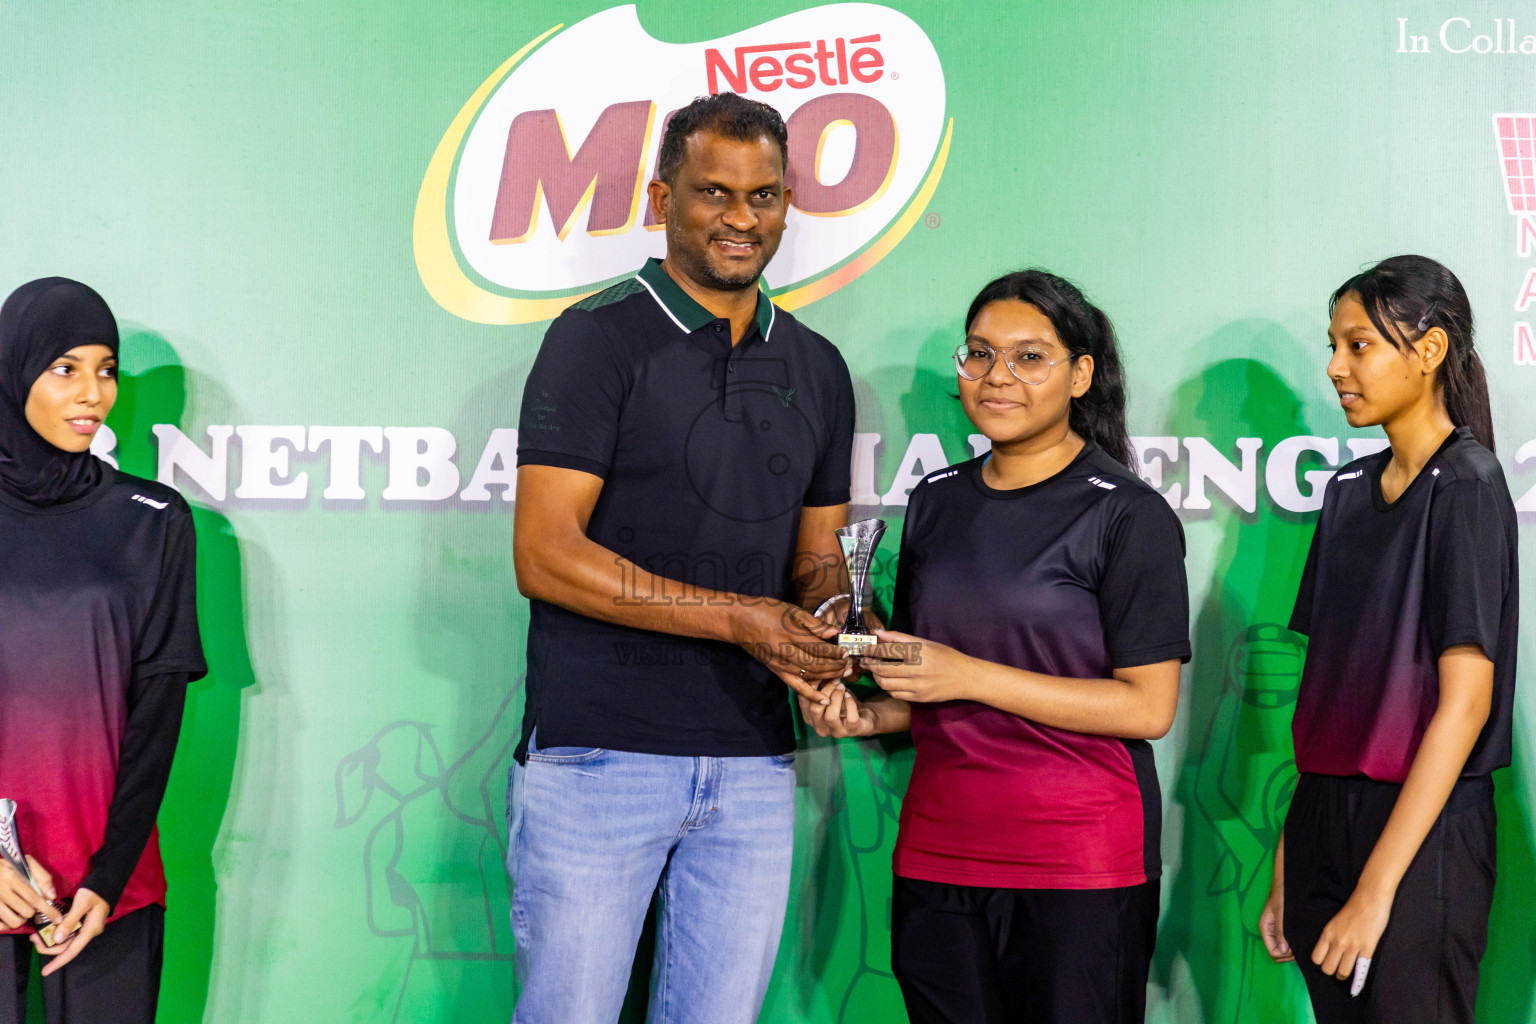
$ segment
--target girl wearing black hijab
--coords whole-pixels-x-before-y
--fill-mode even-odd
[[[187,684],[206,674],[195,612],[195,540],[190,508],[170,487],[118,472],[91,454],[90,444],[116,399],[117,326],[103,298],[79,282],[50,277],[23,285],[0,306],[0,798],[16,801],[15,826],[39,893],[0,857],[0,1024],[18,1024],[25,1019],[25,991],[33,948],[43,956],[43,999],[49,1024],[152,1022],[158,995],[166,886],[154,827],[177,742]],[[32,924],[39,913],[54,923],[50,945]]]

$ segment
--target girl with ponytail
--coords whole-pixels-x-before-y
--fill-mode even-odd
[[[1149,741],[1166,734],[1174,718],[1181,662],[1190,656],[1183,533],[1167,502],[1133,473],[1119,357],[1111,321],[1071,283],[1038,269],[993,280],[972,302],[955,359],[960,399],[975,428],[991,440],[990,454],[929,476],[911,492],[900,547],[891,627],[861,661],[879,688],[857,697],[840,682],[825,684],[826,704],[799,701],[806,720],[824,737],[911,730],[917,752],[894,855],[893,964],[913,1024],[1031,1020],[1077,1024],[1141,1022],[1159,904],[1160,795]]]
[[[1510,763],[1518,615],[1516,511],[1496,458],[1485,374],[1473,345],[1473,316],[1465,291],[1451,270],[1426,257],[1395,256],[1346,281],[1332,296],[1328,372],[1351,427],[1382,426],[1390,447],[1345,466],[1328,485],[1290,625],[1310,639],[1292,727],[1298,782],[1275,859],[1272,888],[1259,927],[1272,958],[1299,963],[1318,1022],[1472,1023],[1494,879],[1495,821],[1491,772]]]

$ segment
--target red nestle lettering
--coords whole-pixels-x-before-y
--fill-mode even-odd
[[[854,51],[850,58],[850,67],[853,77],[863,83],[872,83],[880,79],[883,73],[884,66],[883,57],[876,49],[865,47]]]
[[[786,83],[790,88],[799,89],[807,88],[815,83],[816,77],[810,54],[802,52],[793,54],[785,60],[785,69],[788,77]]]
[[[809,88],[818,82],[830,86],[847,86],[851,77],[866,84],[876,82],[882,75],[885,67],[883,55],[871,45],[881,40],[879,33],[857,37],[815,41],[814,49],[810,41],[735,47],[728,60],[723,52],[712,47],[705,50],[705,71],[708,90],[711,95],[722,91],[745,92],[772,92],[783,86],[793,89]],[[794,51],[782,58],[764,55],[786,51]]]
[[[814,56],[818,66],[820,80],[827,85],[837,85],[835,78],[829,71],[828,62],[834,57],[834,51],[828,50],[824,41],[818,40]]]
[[[746,67],[746,57],[750,54],[790,50],[803,50],[810,46],[809,42],[775,44],[737,47],[733,52],[734,65],[727,64],[721,52],[712,48],[706,50],[705,54],[707,82],[709,93],[713,94],[723,91],[718,84],[717,73],[724,76],[730,91],[741,93],[747,91],[748,73]]]
[[[775,91],[781,85],[782,66],[776,58],[766,55],[755,57],[749,68],[749,78],[754,89],[763,92]]]

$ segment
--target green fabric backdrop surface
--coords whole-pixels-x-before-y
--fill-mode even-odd
[[[822,135],[794,169],[827,209],[793,213],[771,291],[845,353],[859,398],[855,513],[889,519],[884,554],[894,553],[907,491],[918,478],[974,452],[947,360],[972,294],[998,272],[1041,265],[1078,281],[1118,324],[1143,472],[1179,511],[1187,535],[1193,647],[1174,731],[1155,745],[1165,804],[1163,903],[1147,1018],[1162,1023],[1310,1020],[1298,973],[1267,961],[1255,928],[1294,775],[1288,724],[1305,651],[1286,623],[1326,476],[1381,433],[1349,430],[1324,377],[1328,293],[1366,262],[1418,251],[1451,265],[1471,293],[1492,388],[1498,448],[1525,524],[1536,518],[1536,352],[1525,307],[1536,293],[1536,220],[1525,219],[1536,73],[1536,21],[1511,5],[1154,2],[805,4],[781,0],[642,0],[632,14],[588,2],[100,4],[0,3],[0,293],[48,273],[78,277],[103,293],[124,327],[122,392],[102,450],[128,471],[173,481],[194,505],[200,544],[200,609],[211,674],[193,687],[160,831],[170,885],[163,1022],[505,1021],[517,996],[504,869],[506,777],[522,707],[527,603],[516,594],[511,553],[512,457],[523,383],[550,315],[661,245],[626,191],[648,176],[663,115],[732,74],[786,111],[826,96],[797,122]],[[801,739],[795,880],[763,1021],[904,1021],[889,949],[890,856],[912,752],[903,742],[833,742]],[[1482,1021],[1536,1021],[1533,693],[1522,669],[1513,768],[1497,774],[1500,876],[1479,1006]],[[553,109],[528,239],[496,238],[489,211],[515,207],[528,166],[506,144],[521,114]],[[1535,665],[1536,611],[1526,610],[1521,661]],[[643,971],[625,1016],[643,1012]]]

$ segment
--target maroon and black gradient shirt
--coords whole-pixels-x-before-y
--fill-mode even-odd
[[[1379,481],[1392,453],[1383,451],[1349,463],[1329,482],[1289,628],[1310,637],[1292,728],[1298,771],[1337,776],[1363,775],[1381,782],[1404,782],[1439,700],[1438,658],[1449,646],[1476,644],[1495,665],[1491,713],[1464,767],[1462,777],[1481,776],[1510,763],[1519,610],[1516,512],[1498,460],[1463,427],[1454,431],[1395,502],[1385,502]]]
[[[911,494],[899,555],[892,627],[988,661],[1058,677],[1101,680],[1117,669],[1189,658],[1188,603],[1182,527],[1164,498],[1090,442],[1068,467],[1043,482],[1013,490],[995,490],[982,479],[984,457],[929,476]],[[901,877],[942,883],[1007,888],[1092,889],[1137,885],[1160,876],[1161,797],[1148,742],[1084,734],[1044,725],[974,701],[912,705],[915,766],[902,811],[893,869]]]
[[[59,895],[71,896],[89,876],[100,879],[114,919],[164,899],[166,886],[152,819],[165,783],[163,770],[137,782],[133,765],[120,763],[135,694],[143,705],[171,707],[170,734],[143,744],[167,771],[185,682],[206,674],[195,610],[195,540],[190,508],[170,487],[107,469],[101,485],[76,501],[40,509],[11,504],[0,491],[0,796],[16,800],[22,848],[51,872]],[[147,800],[119,800],[120,814],[147,815],[141,829],[107,818],[122,780],[155,791]],[[108,831],[150,836],[146,844],[111,844]],[[176,693],[141,695],[157,687],[176,687]]]

